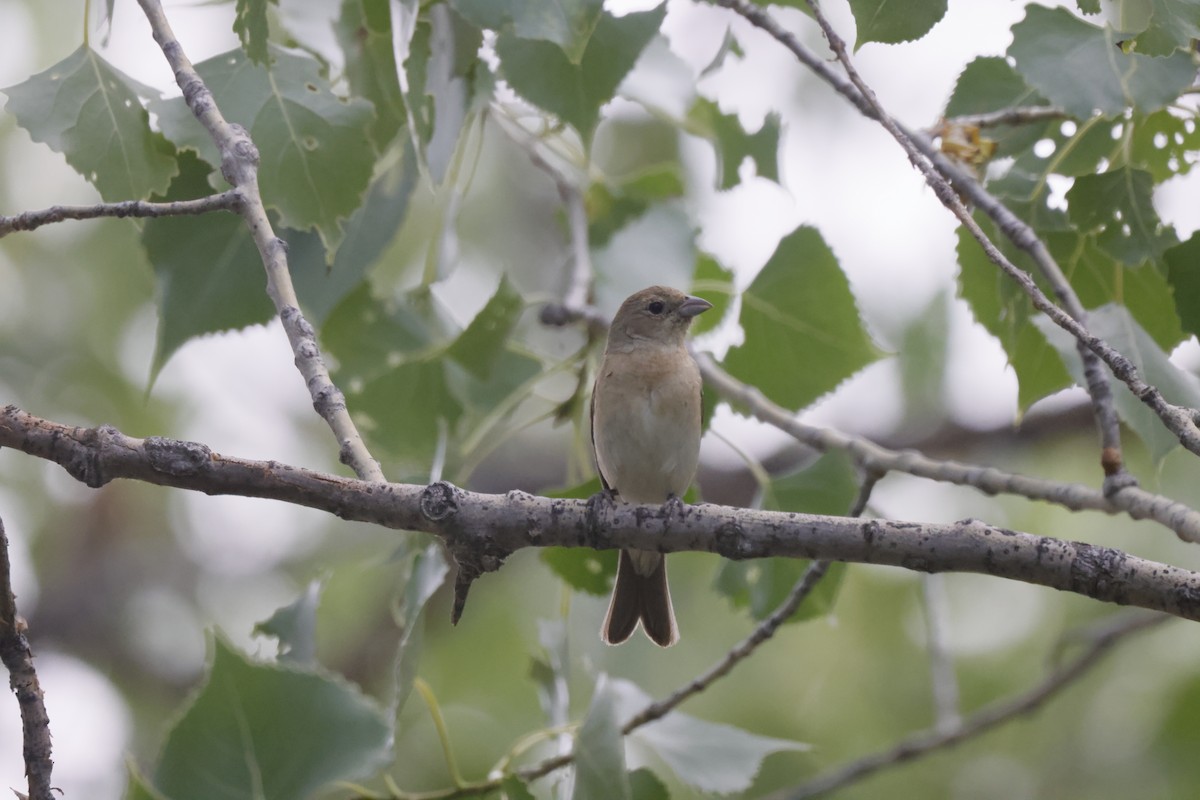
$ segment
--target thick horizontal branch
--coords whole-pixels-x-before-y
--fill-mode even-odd
[[[31,231],[44,225],[69,220],[84,220],[102,218],[124,218],[128,217],[151,218],[173,216],[197,215],[214,211],[236,211],[239,201],[239,193],[233,189],[221,193],[191,200],[158,203],[143,201],[129,201],[76,206],[55,205],[45,209],[25,212],[14,216],[0,216],[0,238],[15,231]]]
[[[468,492],[443,482],[422,486],[353,480],[269,461],[254,461],[219,455],[203,444],[160,438],[134,439],[107,425],[92,429],[67,426],[35,417],[9,405],[0,414],[0,444],[58,463],[77,479],[95,488],[119,477],[204,492],[276,499],[391,528],[430,532],[442,538],[464,570],[478,572],[497,570],[506,557],[521,548],[551,546],[712,552],[734,560],[778,556],[890,565],[923,572],[974,572],[1055,588],[1107,602],[1144,607],[1200,622],[1200,574],[1133,556],[1116,549],[1011,531],[970,519],[952,524],[927,524],[762,511],[711,505],[689,506],[679,513],[670,506],[631,506],[538,497],[515,491],[502,495]]]

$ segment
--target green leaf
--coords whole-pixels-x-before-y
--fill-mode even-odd
[[[1102,28],[1084,21],[1062,8],[1050,9],[1030,3],[1023,21],[1013,26],[1013,40],[1007,54],[1015,60],[1017,69],[1028,82],[1052,102],[1078,118],[1087,118],[1098,112],[1103,115],[1115,115],[1130,107],[1146,113],[1165,107],[1191,84],[1195,71],[1190,54],[1181,51],[1167,58],[1156,58],[1138,53],[1125,53],[1118,46],[1119,35],[1107,27]]]
[[[235,16],[232,29],[238,36],[246,55],[257,64],[266,64],[268,57],[268,44],[269,28],[267,12],[267,0],[237,0],[235,7]]]
[[[389,755],[391,728],[380,707],[344,681],[326,673],[252,662],[217,636],[213,643],[213,659],[207,681],[168,735],[155,776],[155,786],[173,800],[242,800],[251,796],[263,800],[293,800],[305,797],[334,782],[364,776],[378,767]]]
[[[170,143],[149,128],[149,117],[138,96],[158,96],[156,91],[142,85],[116,69],[85,45],[57,64],[19,84],[2,90],[9,96],[5,107],[33,139],[62,154],[73,168],[93,184],[106,202],[140,199],[166,191],[178,169]]]
[[[1195,408],[1200,407],[1200,378],[1175,366],[1123,305],[1110,304],[1089,312],[1088,327],[1091,332],[1108,342],[1132,362],[1146,382],[1157,387],[1169,402]],[[1143,440],[1154,461],[1158,462],[1179,444],[1178,439],[1166,429],[1156,415],[1128,391],[1119,390],[1113,391],[1119,417]],[[1077,383],[1083,385],[1082,369],[1075,348],[1075,339],[1048,319],[1043,317],[1034,321],[1056,348]]]
[[[1046,101],[1001,57],[977,57],[967,65],[959,77],[943,115],[948,119],[960,116],[979,114],[1011,108],[1045,105]],[[1006,125],[989,128],[982,134],[996,143],[996,156],[1014,155],[1028,149],[1051,127],[1060,126],[1060,121],[1037,124]]]
[[[500,788],[500,794],[501,800],[535,800],[535,796],[531,793],[525,783],[518,777],[514,775],[509,775],[502,780]]]
[[[1101,248],[1126,264],[1136,265],[1148,260],[1157,260],[1166,249],[1178,242],[1173,230],[1161,222],[1153,206],[1153,177],[1146,171],[1128,168],[1118,168],[1102,174],[1078,177],[1066,195],[1069,219],[1081,232],[1097,234],[1097,241]]]
[[[589,222],[588,240],[592,248],[599,248],[607,244],[613,235],[632,220],[641,216],[653,203],[682,196],[684,188],[678,161],[651,166],[621,180],[610,183],[595,182],[588,187],[585,200]]]
[[[316,665],[316,615],[320,600],[323,581],[311,580],[299,597],[291,603],[276,610],[267,620],[257,623],[253,629],[253,634],[273,637],[278,640],[279,662],[310,667]]]
[[[511,87],[524,98],[575,127],[585,142],[590,142],[599,118],[599,108],[613,97],[621,81],[634,65],[642,50],[659,29],[665,14],[665,3],[652,10],[627,14],[618,18],[603,11],[578,63],[573,63],[557,45],[542,41],[523,39],[511,33],[500,33],[496,43],[496,51],[500,58],[503,75]]]
[[[367,134],[375,119],[370,103],[359,98],[345,99],[334,94],[316,59],[272,46],[269,69],[252,62],[240,49],[213,57],[195,66],[228,120],[247,127],[260,154],[259,180],[265,204],[279,211],[284,226],[300,230],[317,229],[328,252],[335,251],[343,236],[341,223],[359,207],[372,176],[375,157]],[[204,130],[194,122],[181,97],[152,104],[165,133],[179,146],[193,148],[210,164],[220,164],[220,156]]]
[[[830,515],[844,515],[857,496],[858,482],[853,464],[845,453],[828,453],[804,470],[774,479],[764,490],[761,504],[764,509]],[[714,582],[715,588],[728,599],[734,608],[747,609],[754,620],[759,621],[770,615],[784,600],[808,568],[811,562],[786,558],[767,558],[744,562],[723,561]],[[821,581],[788,621],[795,622],[821,617],[831,610],[845,572],[845,564],[833,564]]]
[[[1167,278],[1155,265],[1147,264],[1134,268],[1123,265],[1097,245],[1094,237],[1068,233],[1054,233],[1044,237],[1047,247],[1069,280],[1085,308],[1093,308],[1114,302],[1123,304],[1161,349],[1171,351],[1184,337],[1178,316],[1170,310],[1176,305]]]
[[[447,354],[480,380],[488,380],[492,373],[524,308],[524,300],[503,274],[496,291],[486,304],[448,349]]]
[[[414,549],[405,556],[400,581],[402,587],[398,605],[394,616],[401,633],[396,657],[394,713],[398,713],[403,707],[413,687],[423,647],[424,611],[430,598],[445,582],[449,567],[442,552],[441,545],[435,542],[431,542],[422,549]]]
[[[579,64],[592,34],[601,18],[603,0],[557,0],[551,3],[528,2],[524,0],[451,0],[452,7],[468,20],[479,27],[498,31],[509,30],[518,38],[551,42],[559,46],[572,64]]]
[[[618,550],[607,550],[599,551],[588,548],[573,548],[547,547],[541,549],[539,558],[557,575],[575,590],[598,596],[606,595],[611,589],[618,563]],[[602,490],[599,477],[595,477],[579,485],[560,491],[548,493],[549,498],[588,499]]]
[[[692,290],[693,294],[712,303],[714,308],[694,319],[691,329],[693,337],[714,329],[719,326],[727,314],[736,295],[736,286],[734,280],[734,273],[720,264],[715,258],[706,254],[699,254],[697,258]]]
[[[1028,323],[1038,315],[1020,287],[989,260],[981,247],[969,233],[960,227],[957,247],[960,275],[958,283],[960,295],[968,303],[976,320],[997,339],[1005,352],[1018,380],[1018,407],[1022,411],[1038,400],[1069,385],[1070,378],[1057,354],[1037,328]],[[977,215],[977,220],[994,243],[998,242],[1002,251],[1017,266],[1035,275],[1036,267],[1025,253],[1018,251],[999,236],[990,222]]]
[[[545,658],[534,657],[531,661],[530,674],[537,686],[539,701],[548,724],[552,727],[562,726],[568,722],[570,710],[570,664],[566,623],[562,619],[550,620],[538,620],[538,638]]]
[[[362,204],[343,226],[344,237],[333,258],[332,267],[327,262],[327,253],[319,237],[312,233],[285,229],[279,232],[288,243],[289,265],[295,289],[310,323],[320,327],[335,308],[365,277],[397,235],[407,214],[410,199],[418,179],[415,153],[410,141],[404,143],[402,158],[396,161],[373,181]]]
[[[400,82],[392,38],[392,21],[388,0],[343,0],[335,32],[346,59],[344,73],[354,96],[363,97],[371,101],[375,110],[375,118],[370,127],[370,137],[378,152],[382,152],[405,123],[407,114]]]
[[[336,373],[338,385],[349,386],[356,383],[360,384],[384,374],[391,366],[419,351],[429,350],[441,333],[430,318],[428,307],[422,307],[419,299],[410,297],[402,304],[384,302],[372,296],[369,283],[359,284],[331,313],[321,331],[322,344],[338,361]]]
[[[154,787],[141,772],[131,758],[127,763],[128,783],[123,800],[169,800]]]
[[[230,213],[213,213],[202,216],[184,216],[147,219],[143,228],[142,243],[156,275],[159,321],[150,380],[152,385],[163,365],[182,344],[193,337],[268,322],[274,314],[274,309],[265,292],[265,275],[257,249],[241,219]],[[190,153],[181,153],[179,174],[162,200],[170,201],[194,198],[208,193],[207,176],[210,168]]]
[[[735,794],[749,789],[766,756],[780,752],[803,752],[811,748],[804,743],[756,735],[730,725],[708,722],[674,710],[655,723],[636,729],[628,738],[634,743],[648,748],[672,769],[680,780],[698,792],[714,794]],[[651,702],[651,698],[632,682],[613,678],[611,682],[618,696],[619,719],[627,720]]]
[[[736,114],[723,115],[715,102],[702,98],[697,100],[688,114],[689,130],[708,139],[713,143],[717,158],[717,187],[723,190],[731,188],[739,182],[739,168],[746,158],[753,160],[758,176],[778,182],[778,159],[780,128],[779,115],[772,113],[767,115],[761,128],[754,134],[746,133]]]
[[[463,407],[447,384],[445,366],[442,359],[433,356],[401,363],[366,383],[361,392],[353,393],[350,407],[359,413],[367,415],[372,425],[368,428],[370,440],[406,463],[426,465],[430,462],[442,437],[450,435],[463,412]]]
[[[625,763],[624,742],[621,730],[621,720],[618,716],[617,697],[612,680],[603,674],[598,677],[595,693],[587,714],[576,734],[574,750],[575,776],[572,800],[630,800],[631,789]]]
[[[867,42],[900,43],[922,38],[933,26],[943,18],[947,10],[947,0],[849,0],[850,8],[855,18],[857,29],[856,50]]]
[[[1170,178],[1186,174],[1191,170],[1196,160],[1196,154],[1200,149],[1200,127],[1194,118],[1181,119],[1166,109],[1143,117],[1136,117],[1128,123],[1132,125],[1130,160],[1132,165],[1147,170],[1152,176],[1155,183],[1160,183]]]
[[[1194,232],[1188,240],[1164,252],[1164,260],[1167,266],[1167,278],[1173,291],[1175,307],[1184,330],[1193,335],[1200,335],[1200,233]]]
[[[1122,6],[1122,12],[1128,7],[1139,7],[1143,20],[1135,26],[1122,24],[1122,29],[1128,33],[1137,32],[1133,45],[1137,52],[1153,56],[1167,56],[1178,50],[1189,50],[1194,40],[1200,38],[1200,0],[1127,0]],[[1124,17],[1122,23],[1128,22]]]
[[[740,322],[745,335],[745,343],[730,350],[723,365],[737,379],[759,387],[772,401],[790,409],[801,409],[838,386],[841,382],[878,357],[877,352],[863,328],[849,285],[833,254],[815,228],[803,227],[784,238],[743,296]]]
[[[634,771],[629,774],[633,800],[669,800],[670,794],[665,784],[649,769],[644,767]]]
[[[1092,15],[1101,13],[1100,0],[1077,0],[1077,5],[1082,13]]]

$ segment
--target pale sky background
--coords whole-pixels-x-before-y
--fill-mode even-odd
[[[840,100],[829,115],[830,94],[779,45],[725,10],[681,0],[671,0],[664,29],[675,55],[695,70],[709,63],[731,20],[746,58],[701,82],[698,88],[755,130],[769,110],[784,109],[785,139],[780,157],[783,186],[756,178],[719,195],[706,178],[697,181],[687,201],[701,224],[700,246],[737,269],[740,285],[747,286],[782,236],[801,223],[817,226],[843,265],[864,315],[878,335],[889,336],[954,281],[954,222],[887,134]],[[334,445],[331,436],[297,441],[293,421],[312,416],[310,402],[278,322],[265,327],[192,341],[166,364],[154,392],[185,401],[190,412],[184,428],[161,434],[204,441],[220,452],[308,465],[323,464]],[[263,582],[249,596],[233,577],[270,566],[314,543],[324,515],[286,505],[178,492],[174,502],[183,547],[217,574],[207,594],[210,618],[246,647],[250,625],[293,598],[298,589],[285,580]],[[1024,4],[1010,0],[953,0],[946,18],[919,42],[894,46],[868,44],[854,58],[885,107],[910,127],[923,128],[935,123],[960,71],[974,56],[1004,54],[1011,25],[1024,15]],[[104,677],[70,656],[38,651],[37,660],[55,735],[55,782],[68,797],[117,798],[121,793],[130,722],[120,698]],[[951,323],[950,407],[963,423],[994,426],[1014,418],[1017,385],[998,347],[956,302]],[[23,210],[96,199],[94,192],[51,150],[19,139],[0,155],[4,176],[22,185]],[[878,400],[895,396],[895,364],[885,361],[868,368],[805,418],[867,434],[890,429],[901,411]],[[103,57],[138,80],[178,94],[136,2],[116,0],[115,24]],[[193,63],[233,47],[232,5],[169,2],[166,11]],[[51,65],[36,48],[27,6],[18,0],[0,0],[0,86],[12,85]],[[166,648],[152,635],[146,645],[186,670],[203,648],[201,622],[163,598],[147,596],[138,618],[161,631],[183,631]],[[946,520],[963,517],[961,501],[929,502],[941,487],[907,481],[903,490],[878,494],[876,503],[893,516],[922,515],[940,504]],[[0,693],[0,786],[23,786],[18,713],[11,693]],[[1194,174],[1159,189],[1159,210],[1184,239],[1200,225]],[[38,597],[21,536],[20,503],[0,491],[0,506],[14,542],[15,580],[27,615]],[[129,325],[123,367],[134,382],[144,381],[154,338],[155,312],[149,307]],[[723,411],[717,427],[763,456],[779,439],[763,435],[761,426]],[[44,0],[61,8],[69,41],[54,58],[65,56],[76,47],[82,3]],[[812,25],[797,12],[777,9],[773,12],[818,52],[825,51]],[[854,27],[845,2],[829,0],[825,9],[848,42],[854,40]],[[56,467],[46,466],[66,499],[83,490]],[[823,112],[808,116],[794,106],[799,96],[820,105]],[[730,458],[725,445],[708,440],[706,458]],[[655,5],[632,1],[607,4],[619,13]],[[711,171],[711,155],[697,144],[694,160]],[[71,237],[76,223],[56,225],[53,236]],[[254,527],[254,538],[219,534]],[[0,252],[0,281],[13,269]],[[285,14],[297,0],[281,0]]]

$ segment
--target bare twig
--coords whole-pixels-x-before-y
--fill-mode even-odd
[[[68,206],[56,205],[42,210],[25,212],[14,216],[0,216],[0,238],[12,232],[33,230],[44,225],[69,220],[85,220],[109,217],[122,218],[130,217],[149,218],[203,214],[214,211],[235,211],[241,197],[234,189],[220,193],[192,200],[156,203],[143,201],[130,201],[82,206]]]
[[[339,442],[339,458],[363,480],[381,481],[385,479],[378,463],[371,456],[347,410],[344,396],[332,381],[319,349],[312,326],[302,315],[288,269],[286,243],[275,235],[260,195],[257,177],[259,153],[244,127],[226,121],[211,94],[178,42],[158,0],[138,0],[152,28],[153,35],[171,67],[188,106],[216,144],[222,156],[221,172],[241,199],[235,208],[245,222],[255,242],[267,275],[267,291],[279,315],[293,351],[296,365],[305,380],[316,411],[329,425]]]
[[[988,495],[1009,494],[1052,503],[1074,510],[1094,510],[1112,514],[1125,513],[1135,519],[1151,519],[1168,528],[1187,541],[1200,542],[1200,513],[1184,504],[1133,486],[1109,495],[1085,485],[1029,477],[979,465],[930,458],[915,451],[896,451],[885,448],[867,439],[801,422],[790,412],[768,400],[759,389],[736,380],[721,368],[707,353],[697,353],[696,357],[706,384],[714,389],[721,397],[791,436],[801,443],[820,451],[845,450],[865,467],[884,472],[901,472],[932,480],[976,488]]]
[[[2,520],[0,520],[0,659],[10,673],[10,686],[18,701],[23,726],[23,752],[30,800],[49,800],[53,797],[51,784],[52,762],[51,736],[48,718],[39,681],[32,662],[32,652],[26,637],[25,621],[18,616],[11,581],[11,568],[9,556],[9,544]]]
[[[60,463],[76,479],[94,488],[119,477],[211,493],[270,498],[327,511],[343,518],[439,535],[451,549],[472,552],[483,571],[497,570],[509,554],[526,547],[555,546],[713,552],[735,560],[774,556],[883,564],[924,572],[974,572],[1050,587],[1108,602],[1137,606],[1200,621],[1200,573],[1142,559],[1117,549],[1005,530],[972,519],[950,524],[929,524],[764,511],[711,505],[686,506],[681,516],[668,507],[619,505],[598,513],[584,501],[544,498],[517,492],[497,495],[469,492],[440,481],[428,486],[371,483],[274,463],[221,456],[202,444],[160,438],[134,439],[109,426],[92,429],[77,428],[39,419],[11,406],[0,410],[0,445]]]
[[[1102,657],[1127,636],[1160,624],[1169,618],[1154,614],[1133,614],[1109,623],[1093,635],[1086,649],[1069,662],[1058,666],[1040,683],[1022,694],[994,703],[969,716],[958,725],[948,730],[935,729],[914,734],[888,749],[857,760],[794,788],[771,796],[776,800],[799,800],[824,795],[858,781],[882,769],[912,760],[979,736],[1012,719],[1035,711],[1098,664]]]
[[[1029,274],[1017,267],[991,242],[973,219],[955,190],[955,185],[940,172],[950,161],[929,146],[922,149],[918,139],[884,113],[867,88],[865,94],[859,86],[834,72],[827,63],[804,47],[792,34],[781,27],[766,11],[745,0],[712,0],[717,4],[732,10],[779,41],[800,61],[846,98],[866,116],[879,122],[896,138],[936,195],[980,244],[987,256],[1021,287],[1033,305],[1099,357],[1136,397],[1152,409],[1164,424],[1190,452],[1200,455],[1200,431],[1195,418],[1197,411],[1169,403],[1156,388],[1145,382],[1132,362],[1051,301],[1040,289]],[[1097,411],[1106,404],[1096,400],[1094,381],[1089,377],[1087,382]],[[1106,419],[1100,426],[1103,437],[1107,440],[1113,428]],[[945,173],[962,175],[964,187],[974,183],[955,168]],[[1120,480],[1112,486],[1111,491],[1122,490],[1128,481]],[[1000,224],[1002,231],[1011,239],[1017,232]],[[1019,246],[1027,247],[1031,243],[1012,239]],[[1106,463],[1106,475],[1113,464],[1119,465],[1119,461]],[[1115,454],[1104,453],[1102,460]]]
[[[1068,114],[1062,109],[1052,106],[1024,106],[1004,109],[997,111],[956,116],[945,120],[948,124],[986,128],[1008,125],[1026,124],[1068,118]]]

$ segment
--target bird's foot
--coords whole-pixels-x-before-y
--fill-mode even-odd
[[[603,526],[603,521],[608,512],[616,505],[616,499],[614,493],[609,489],[605,488],[588,498],[586,502],[586,516],[588,529],[594,536]]]

